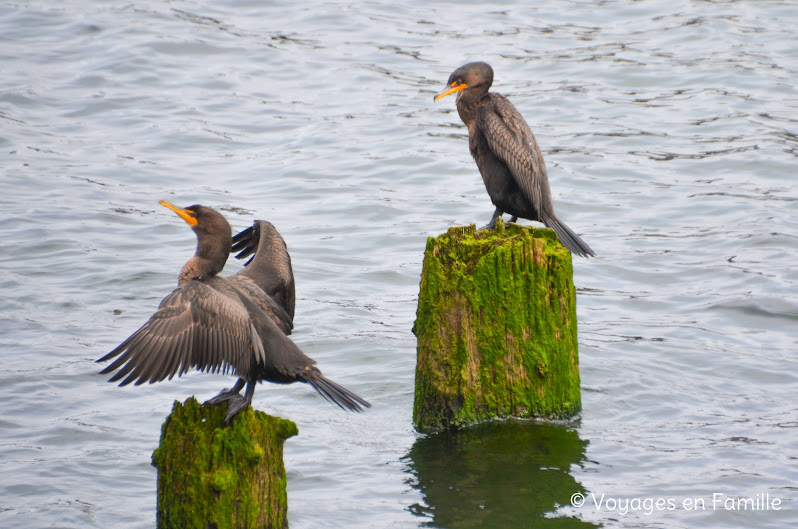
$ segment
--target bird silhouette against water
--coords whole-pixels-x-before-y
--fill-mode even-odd
[[[489,223],[481,229],[493,229],[497,219],[505,212],[512,215],[511,222],[515,222],[519,217],[541,222],[555,231],[560,242],[573,253],[585,257],[595,255],[589,246],[576,234],[555,216],[545,164],[535,139],[528,125],[513,104],[503,95],[489,91],[493,81],[493,69],[485,62],[472,62],[457,68],[450,76],[444,90],[435,96],[434,101],[457,92],[456,106],[461,119],[468,128],[470,151],[478,167],[491,200],[496,207]]]
[[[295,305],[295,290],[290,258],[284,241],[272,224],[259,220],[233,238],[230,224],[221,214],[209,207],[195,205],[182,209],[162,200],[160,204],[172,210],[191,226],[197,237],[196,253],[182,268],[176,289],[165,298],[149,321],[114,350],[97,361],[102,362],[116,358],[101,374],[117,371],[108,381],[124,380],[119,385],[152,383],[179,376],[193,368],[209,372],[231,373],[239,377],[233,388],[224,390],[205,404],[228,402],[226,422],[251,404],[257,382],[266,381],[281,383],[306,382],[328,400],[346,410],[359,411],[371,405],[350,391],[324,377],[311,358],[307,357],[287,336],[292,330]],[[239,251],[238,258],[252,257],[241,271],[229,277],[219,277],[231,251]],[[239,393],[246,384],[245,396]]]

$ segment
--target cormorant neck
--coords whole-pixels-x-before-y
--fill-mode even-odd
[[[204,281],[216,275],[222,271],[229,255],[232,244],[232,234],[229,230],[224,234],[211,234],[194,228],[198,238],[197,248],[194,256],[182,268],[179,278],[179,286],[190,280],[197,280]]]
[[[480,89],[483,87],[475,87],[472,91],[467,89],[462,91],[457,94],[456,106],[462,121],[468,126],[475,120],[476,111],[483,103],[488,93],[488,88]]]

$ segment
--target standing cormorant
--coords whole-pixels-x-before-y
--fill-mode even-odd
[[[327,400],[345,409],[359,411],[371,405],[350,391],[324,377],[311,358],[307,357],[288,337],[293,326],[295,291],[290,259],[283,239],[270,223],[260,220],[233,238],[230,224],[220,213],[208,207],[195,205],[182,209],[162,200],[160,204],[172,210],[191,226],[198,239],[196,253],[182,268],[177,288],[165,298],[149,321],[120,345],[97,362],[117,359],[100,372],[104,374],[120,369],[108,381],[124,379],[119,385],[151,383],[181,375],[192,368],[212,372],[231,373],[239,377],[234,387],[209,400],[210,405],[228,400],[227,422],[251,404],[256,383],[262,381],[281,383],[307,382]],[[254,254],[243,270],[229,277],[219,277],[232,248],[241,258]],[[239,393],[246,384],[245,396]]]
[[[544,161],[531,130],[515,106],[501,94],[489,91],[493,81],[493,69],[485,62],[472,62],[459,67],[450,76],[444,90],[435,96],[434,102],[452,93],[457,93],[456,106],[461,119],[468,128],[470,151],[478,167],[491,200],[496,208],[486,228],[494,228],[497,218],[506,212],[512,215],[511,223],[519,217],[541,222],[555,231],[560,242],[573,253],[584,257],[596,255],[588,245],[555,215]]]

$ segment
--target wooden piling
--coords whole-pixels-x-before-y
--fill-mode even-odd
[[[416,320],[413,331],[417,338],[417,357],[414,422],[420,432],[430,432],[473,424],[490,419],[512,417],[567,418],[580,411],[581,401],[577,346],[576,301],[570,252],[560,245],[553,230],[504,224],[500,219],[495,230],[476,231],[475,226],[452,228],[437,238],[428,238],[424,259]]]
[[[294,422],[264,414],[249,408],[239,413],[228,427],[224,425],[226,404],[210,407],[202,406],[192,397],[184,403],[175,402],[172,412],[163,425],[160,444],[153,454],[152,463],[158,470],[157,529],[190,529],[287,528],[287,513],[286,476],[282,457],[284,440],[298,433]]]

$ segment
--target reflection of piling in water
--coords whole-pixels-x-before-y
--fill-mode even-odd
[[[423,494],[424,502],[409,507],[416,515],[432,518],[431,526],[448,529],[494,528],[509,529],[595,529],[594,525],[570,516],[553,514],[559,506],[568,505],[574,492],[585,493],[584,487],[571,475],[572,466],[584,464],[587,442],[580,439],[576,431],[570,428],[551,424],[537,424],[530,421],[505,421],[482,424],[466,429],[429,435],[417,440],[407,456],[408,463],[415,477],[413,485]]]
[[[157,529],[174,528],[284,528],[288,526],[287,515],[286,477],[282,458],[284,441],[297,433],[296,425],[290,421],[267,415],[249,408],[239,413],[228,427],[224,425],[226,405],[212,407],[201,406],[192,397],[182,405],[177,401],[163,426],[160,445],[153,455],[153,464],[158,470]]]
[[[471,424],[489,419],[508,417],[570,417],[579,411],[581,404],[577,349],[576,303],[571,257],[568,251],[558,243],[554,231],[502,224],[499,219],[495,230],[476,231],[474,227],[452,228],[436,239],[428,239],[423,266],[416,322],[413,329],[418,341],[414,414],[414,421],[419,431],[426,432]]]

